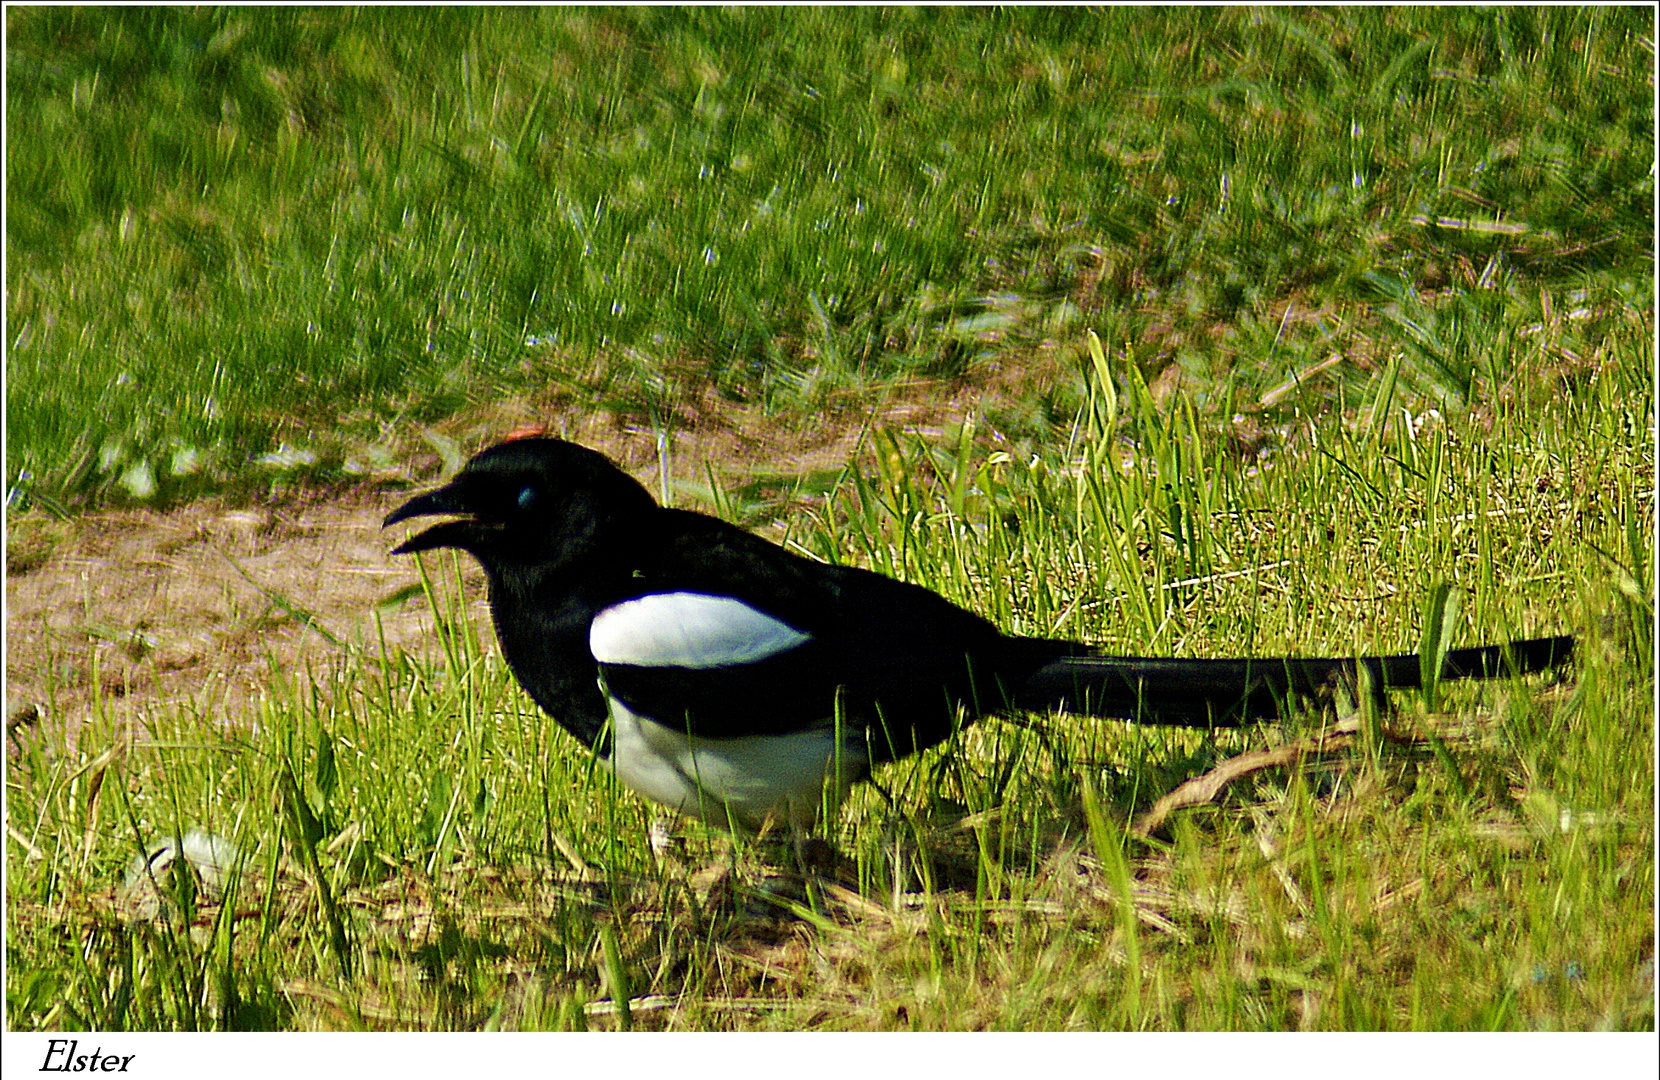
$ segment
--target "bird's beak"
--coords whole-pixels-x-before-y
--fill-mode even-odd
[[[393,549],[392,554],[407,554],[443,547],[466,547],[465,541],[471,534],[470,526],[476,524],[470,517],[472,512],[460,495],[451,485],[410,500],[390,513],[383,521],[383,528],[416,517],[444,514],[467,515],[469,519],[442,523],[415,535]]]
[[[442,514],[467,514],[469,510],[458,497],[452,485],[428,493],[412,499],[390,513],[383,521],[383,528],[414,517]]]

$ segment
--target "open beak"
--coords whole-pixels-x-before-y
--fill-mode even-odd
[[[417,517],[447,514],[463,515],[465,520],[445,522],[412,536],[393,550],[391,554],[407,554],[444,547],[467,547],[466,541],[476,533],[477,523],[471,517],[472,511],[451,485],[410,500],[390,513],[383,521],[383,528]]]

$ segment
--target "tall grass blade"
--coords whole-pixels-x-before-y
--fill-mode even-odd
[[[1134,902],[1133,883],[1122,834],[1102,809],[1093,779],[1086,774],[1081,781],[1080,792],[1093,846],[1112,893],[1125,948],[1125,1013],[1130,1028],[1141,1026],[1141,948],[1138,917]]]
[[[1436,711],[1439,704],[1440,687],[1447,654],[1451,649],[1461,613],[1462,593],[1445,580],[1437,580],[1430,586],[1423,604],[1423,634],[1419,647],[1421,694],[1425,709],[1430,712]]]

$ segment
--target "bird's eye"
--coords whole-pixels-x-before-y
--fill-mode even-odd
[[[538,495],[536,489],[531,486],[526,486],[519,493],[517,497],[517,503],[520,509],[527,510],[531,508],[537,500]]]

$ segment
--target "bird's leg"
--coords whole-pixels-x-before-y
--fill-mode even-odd
[[[813,912],[824,913],[822,882],[832,876],[840,856],[833,845],[821,837],[812,834],[810,828],[797,821],[792,821],[790,827],[791,839],[790,848],[805,903]]]
[[[723,909],[731,904],[741,850],[739,839],[730,833],[717,831],[714,836],[715,851],[707,862],[687,876],[686,882],[697,902],[701,905]]]
[[[797,866],[804,880],[820,877],[833,870],[840,857],[839,853],[829,841],[814,835],[807,829],[799,825],[792,825],[792,846]]]

